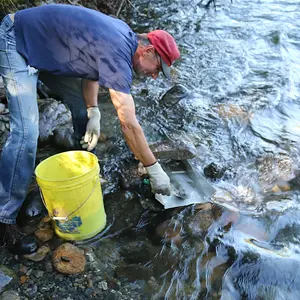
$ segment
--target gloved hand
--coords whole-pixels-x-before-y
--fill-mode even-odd
[[[95,147],[97,145],[98,139],[100,135],[100,124],[101,114],[98,108],[99,107],[91,107],[87,109],[87,113],[88,119],[85,136],[82,139],[80,143],[81,143],[83,149],[87,149],[88,151],[92,151]]]
[[[155,193],[165,195],[171,195],[171,189],[170,180],[168,176],[164,171],[161,166],[157,161],[154,165],[147,167],[146,168],[147,172],[150,177],[150,183],[152,188],[152,192]]]

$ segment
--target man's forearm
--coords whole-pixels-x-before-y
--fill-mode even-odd
[[[97,81],[93,81],[84,79],[82,81],[82,88],[84,100],[87,108],[92,107],[97,107],[98,105],[98,100],[97,102],[98,96],[99,86]]]
[[[150,149],[145,137],[142,129],[140,125],[136,122],[136,124],[128,126],[125,124],[121,124],[122,130],[125,137],[127,143],[131,150],[134,154],[137,159],[141,161],[144,166],[149,166],[155,163],[156,159]]]

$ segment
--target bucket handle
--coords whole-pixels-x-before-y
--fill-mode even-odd
[[[79,210],[87,201],[93,193],[95,189],[96,185],[100,179],[100,176],[97,176],[92,190],[85,200],[73,211],[65,217],[57,217],[52,215],[48,210],[48,213],[51,219],[55,221],[56,220],[64,221],[68,221],[70,216]],[[43,196],[41,188],[39,188],[41,198],[44,205],[47,209],[47,206],[45,202],[44,196]]]

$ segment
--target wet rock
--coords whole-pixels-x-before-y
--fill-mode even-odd
[[[282,188],[282,190],[289,190],[288,182],[295,178],[295,172],[292,160],[286,156],[267,156],[258,160],[257,160],[259,175],[259,182],[261,187],[263,191],[270,191],[273,189],[277,189],[281,190],[280,185]]]
[[[121,257],[118,251],[118,246],[116,242],[114,240],[110,239],[106,239],[102,241],[101,242],[101,246],[94,249],[94,252],[95,256],[93,257],[94,261],[89,263],[89,265],[91,265],[101,274],[105,273],[109,276],[113,276],[114,272],[115,266],[118,265],[121,260]]]
[[[163,141],[153,144],[150,145],[150,148],[157,159],[163,159],[182,160],[191,159],[197,156],[197,151],[194,145],[190,142],[182,140],[166,140],[168,141]]]
[[[156,200],[154,195],[150,196],[152,197],[146,196],[141,196],[139,199],[139,201],[141,205],[145,210],[149,210],[155,212],[159,212],[164,210],[164,206],[159,202]]]
[[[10,269],[7,267],[3,265],[1,265],[0,268],[0,292],[16,277],[15,273]]]
[[[5,105],[2,103],[0,103],[0,114],[2,114],[5,110]]]
[[[231,104],[227,105],[223,104],[220,104],[218,107],[218,112],[219,116],[225,119],[235,118],[239,118],[244,120],[248,120],[249,118],[248,114],[241,108],[239,106]]]
[[[121,174],[120,183],[122,188],[125,189],[134,188],[138,187],[141,183],[142,180],[138,172],[138,165],[135,163],[126,163],[128,164],[124,164],[121,169]]]
[[[37,285],[33,284],[29,284],[27,288],[24,290],[24,294],[30,299],[36,295],[38,291],[38,289]]]
[[[6,290],[8,291],[4,291],[0,296],[0,300],[19,300],[21,299],[18,292],[13,290]]]
[[[51,217],[48,215],[44,217],[41,221],[41,224],[43,225],[40,226],[41,228],[44,227],[45,224],[49,224],[51,221]]]
[[[162,98],[160,102],[165,106],[168,107],[173,107],[177,104],[183,99],[187,97],[190,93],[188,89],[184,86],[180,84],[176,84],[168,91],[166,93]]]
[[[106,281],[102,281],[98,283],[98,287],[102,290],[104,290],[104,291],[108,289],[108,286]]]
[[[140,204],[138,200],[138,195],[134,194],[130,192],[126,192],[118,191],[119,192],[104,195],[104,201],[105,209],[107,216],[107,223],[112,225],[110,232],[119,232],[131,230],[138,224],[144,211]]]
[[[57,127],[54,131],[53,129],[54,145],[59,149],[66,150],[70,150],[75,148],[75,139],[73,127],[70,123],[68,127],[67,125]]]
[[[35,189],[28,193],[24,202],[21,207],[18,217],[18,223],[22,225],[28,223],[28,220],[34,217],[43,217],[47,214],[47,210],[44,205],[42,200],[40,192],[38,188]]]
[[[51,262],[50,261],[46,261],[45,264],[45,270],[49,273],[51,273],[53,270],[53,266]]]
[[[47,142],[53,135],[56,128],[65,126],[70,128],[72,126],[71,117],[71,113],[67,107],[63,104],[55,99],[50,98],[48,99],[43,99],[38,102],[39,110],[39,134],[40,134],[39,138],[40,142]]]
[[[36,231],[35,232],[35,236],[40,240],[43,242],[45,242],[51,240],[54,234],[54,232],[52,228],[41,228]]]
[[[0,148],[4,148],[3,147],[8,137],[9,133],[10,126],[9,125],[9,115],[4,115],[0,114]]]
[[[161,239],[165,242],[170,243],[172,243],[178,246],[181,245],[182,241],[181,231],[182,229],[182,225],[178,222],[172,219],[173,220],[167,220],[157,226],[156,231],[156,237]]]
[[[54,252],[52,257],[52,261],[55,268],[58,272],[66,274],[74,274],[81,273],[83,272],[85,268],[86,260],[84,253],[84,252],[75,246],[69,243],[65,243],[57,248]]]
[[[154,274],[152,269],[136,264],[131,264],[129,265],[123,266],[119,266],[115,269],[115,273],[117,277],[124,277],[128,279],[129,281],[133,282],[137,280],[149,280]]]
[[[133,264],[144,263],[144,264],[150,261],[155,255],[159,250],[149,242],[147,241],[134,241],[126,244],[122,247],[121,248],[119,252],[120,254],[127,263]]]
[[[208,164],[210,165],[205,166],[203,170],[206,177],[213,179],[218,179],[222,177],[225,171],[225,168],[217,165],[218,164],[212,163]]]
[[[202,210],[198,212],[197,212],[195,216],[193,216],[187,220],[188,230],[189,233],[193,236],[203,237],[208,229],[214,221],[214,216],[212,211],[210,210]]]
[[[24,257],[30,260],[37,262],[42,261],[45,257],[50,251],[50,248],[46,246],[41,246],[35,253],[29,254],[24,255]]]
[[[210,203],[206,203],[202,204],[199,204],[195,205],[195,209],[197,210],[201,210],[208,211],[212,209],[212,204]]]

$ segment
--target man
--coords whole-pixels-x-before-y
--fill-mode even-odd
[[[150,150],[142,129],[136,118],[134,103],[130,91],[132,79],[132,67],[136,73],[156,79],[160,71],[169,78],[171,65],[180,55],[173,37],[165,31],[158,30],[145,34],[136,34],[122,21],[87,8],[68,5],[59,5],[53,4],[27,9],[5,17],[0,27],[0,73],[3,78],[9,105],[11,126],[10,135],[1,153],[0,169],[0,236],[4,244],[12,251],[19,254],[35,252],[37,246],[33,238],[25,236],[16,226],[16,217],[23,202],[33,173],[39,132],[38,125],[38,111],[36,89],[38,77],[51,89],[58,93],[71,110],[73,122],[74,131],[83,148],[92,151],[96,145],[100,134],[100,113],[97,102],[99,85],[109,88],[111,99],[117,111],[123,133],[128,144],[137,159],[141,161],[148,171],[153,192],[170,195],[170,180]]]

